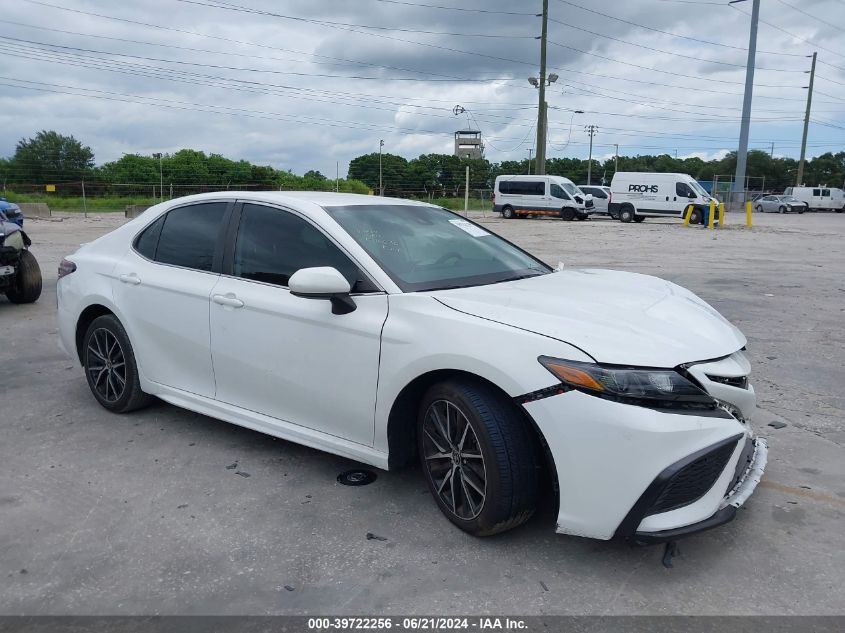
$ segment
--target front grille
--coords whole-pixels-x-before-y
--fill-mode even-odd
[[[712,487],[723,471],[737,445],[732,442],[715,449],[683,467],[668,480],[661,492],[646,514],[647,515],[670,511],[693,503],[705,495]]]

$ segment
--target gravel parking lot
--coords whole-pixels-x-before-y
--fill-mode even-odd
[[[712,232],[665,219],[627,225],[601,218],[569,223],[553,220],[504,220],[488,215],[478,220],[552,264],[562,261],[568,267],[607,267],[657,275],[687,286],[713,305],[747,334],[760,407],[754,425],[770,442],[770,462],[763,482],[731,525],[684,540],[671,570],[661,565],[663,550],[556,535],[549,507],[522,528],[490,539],[474,539],[452,526],[435,506],[417,469],[381,473],[369,487],[344,487],[335,478],[354,463],[163,404],[125,416],[110,415],[93,400],[81,372],[72,368],[56,346],[56,268],[61,257],[123,222],[116,215],[26,221],[44,276],[44,292],[36,305],[15,306],[0,297],[0,394],[0,614],[413,614],[845,614],[845,425],[845,333],[845,216],[837,214],[757,215],[751,231],[730,214],[727,227]],[[787,423],[779,430],[767,425],[774,421]]]

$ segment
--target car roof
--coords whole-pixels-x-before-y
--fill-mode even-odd
[[[310,209],[315,211],[320,208],[333,206],[394,205],[398,204],[412,206],[430,207],[435,206],[425,202],[405,199],[358,194],[312,191],[219,191],[192,195],[170,200],[166,208],[197,202],[209,200],[237,200],[259,202],[296,207],[301,210]]]

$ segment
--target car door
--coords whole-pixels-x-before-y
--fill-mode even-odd
[[[214,383],[209,345],[209,299],[211,291],[218,279],[223,250],[223,237],[233,204],[224,201],[179,206],[169,211],[146,228],[136,238],[131,249],[115,268],[114,300],[121,313],[122,322],[129,335],[141,373],[150,381],[206,397],[214,397]]]
[[[374,416],[379,363],[381,330],[387,316],[387,296],[335,242],[303,216],[281,208],[244,202],[235,209],[236,231],[231,232],[224,261],[224,274],[213,288],[210,320],[212,353],[217,400],[281,420],[372,447]],[[297,270],[317,266],[333,266],[350,281],[356,309],[348,314],[333,314],[329,300],[292,296],[287,286],[289,277]]]

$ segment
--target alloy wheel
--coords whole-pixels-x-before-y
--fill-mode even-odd
[[[103,328],[99,328],[93,331],[89,339],[86,351],[86,370],[89,374],[91,382],[98,394],[105,402],[112,403],[117,402],[124,394],[127,382],[126,362],[123,350],[118,340],[110,330]]]
[[[437,494],[444,505],[457,517],[464,520],[472,520],[481,513],[486,497],[486,471],[480,443],[466,415],[454,404],[446,400],[437,400],[427,408],[423,422],[423,455],[426,467]]]

